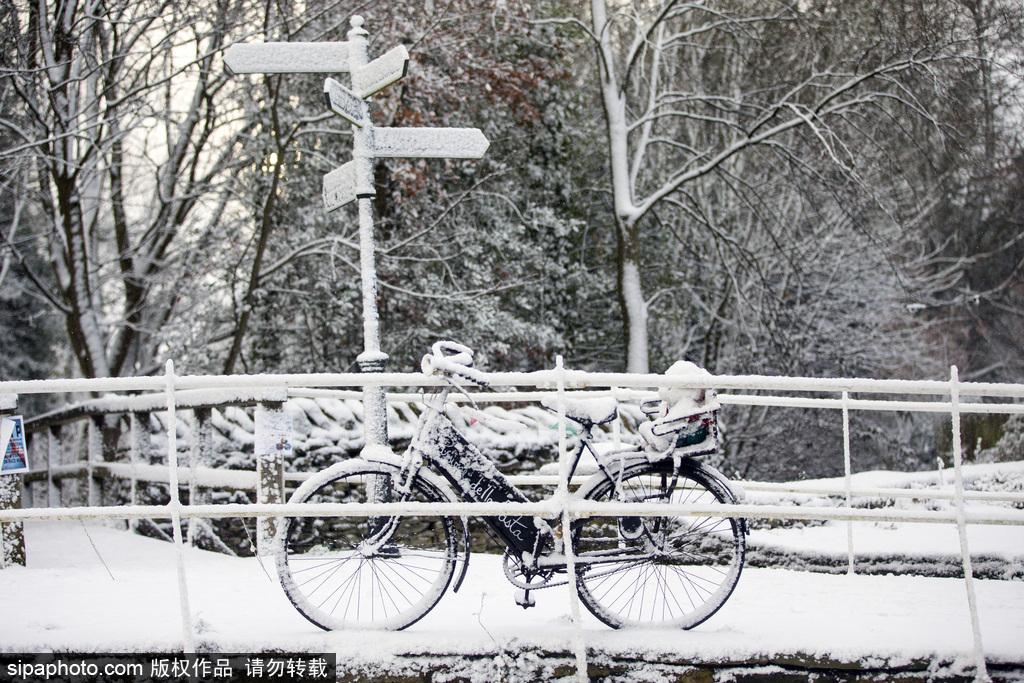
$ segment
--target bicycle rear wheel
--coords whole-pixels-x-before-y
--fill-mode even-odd
[[[745,555],[744,527],[741,520],[711,513],[685,516],[643,517],[595,517],[579,519],[573,526],[573,536],[578,560],[576,581],[581,600],[596,617],[611,627],[652,627],[693,628],[714,614],[730,596],[739,578]],[[585,496],[590,500],[676,504],[718,504],[735,502],[731,492],[710,471],[693,461],[684,460],[674,474],[670,462],[627,464],[621,476],[620,493],[605,479]]]
[[[457,556],[455,525],[451,517],[412,516],[393,517],[292,517],[282,520],[282,543],[277,558],[278,574],[285,593],[297,610],[312,623],[326,630],[355,628],[401,630],[418,621],[436,605],[452,580]],[[392,487],[399,471],[388,464],[357,460],[341,465],[327,480],[292,502],[345,502],[362,503],[382,500],[372,492]],[[419,475],[413,480],[407,500],[419,502],[446,501],[445,495]],[[382,534],[381,530],[394,524],[391,534]]]

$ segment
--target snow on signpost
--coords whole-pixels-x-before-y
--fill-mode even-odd
[[[409,52],[400,44],[370,62],[367,52],[367,35],[362,17],[353,16],[347,42],[303,43],[258,43],[233,45],[225,53],[225,62],[233,73],[327,73],[350,72],[351,89],[329,76],[324,82],[324,95],[329,108],[352,125],[354,158],[323,177],[322,195],[325,209],[330,212],[358,200],[364,339],[364,351],[356,358],[362,372],[384,372],[388,356],[380,348],[379,316],[376,303],[377,291],[374,245],[372,200],[375,195],[373,165],[375,159],[402,157],[480,159],[490,144],[479,128],[374,128],[366,99],[405,76],[408,68]],[[366,446],[388,446],[384,387],[366,387],[364,391]]]
[[[224,60],[229,70],[235,74],[258,73],[326,73],[343,72],[348,70],[349,45],[345,42],[323,42],[319,43],[301,42],[269,42],[265,43],[238,43],[231,46],[225,51]]]

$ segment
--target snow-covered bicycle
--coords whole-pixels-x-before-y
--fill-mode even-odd
[[[282,520],[278,532],[277,568],[283,588],[296,609],[311,622],[326,630],[353,628],[404,629],[419,620],[434,607],[451,584],[458,591],[466,574],[472,542],[466,517],[422,515],[410,504],[401,515],[376,517],[290,517]],[[610,627],[657,626],[690,629],[707,619],[725,603],[738,581],[745,555],[745,526],[743,520],[710,514],[665,516],[583,517],[572,522],[569,532],[575,553],[575,582],[584,606]],[[439,342],[423,359],[423,372],[444,377],[448,386],[428,397],[413,440],[403,457],[386,450],[336,464],[303,483],[289,502],[436,503],[530,501],[487,458],[461,435],[445,412],[448,394],[466,384],[488,386],[483,374],[474,368],[470,349],[452,342]],[[586,500],[656,504],[729,504],[737,500],[728,483],[717,471],[696,458],[718,448],[714,392],[662,391],[662,399],[643,404],[649,420],[639,425],[646,447],[629,446],[602,452],[591,436],[593,428],[618,417],[614,400],[563,398],[566,416],[580,425],[581,435],[571,461],[570,478],[586,450],[595,458],[597,471],[570,495]],[[506,578],[517,587],[516,602],[525,608],[535,604],[531,592],[569,582],[560,518],[502,515],[481,518],[506,547],[503,563]]]

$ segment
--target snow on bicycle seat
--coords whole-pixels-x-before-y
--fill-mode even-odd
[[[604,397],[596,398],[587,396],[587,392],[565,392],[565,416],[584,426],[593,426],[609,423],[618,416],[617,401],[611,397]],[[560,400],[558,394],[552,394],[542,398],[541,403],[544,407],[554,412],[558,412]]]

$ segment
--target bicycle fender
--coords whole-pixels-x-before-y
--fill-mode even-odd
[[[731,494],[735,501],[739,503],[745,501],[746,497],[745,491],[742,486],[729,480],[716,468],[706,463],[700,463],[700,467],[706,471],[710,475]]]
[[[372,459],[354,458],[345,459],[318,472],[301,484],[292,495],[288,502],[298,501],[300,497],[305,495],[345,471],[354,464],[362,465],[375,463],[388,465],[400,470],[404,463],[404,457],[393,453],[389,454],[382,450],[378,450],[373,453]],[[426,468],[421,468],[417,474],[437,489],[452,503],[462,502],[445,479]]]
[[[746,494],[744,489],[738,484],[729,481],[717,468],[705,463],[699,463],[700,468],[704,470],[706,474],[712,478],[720,485],[727,490],[735,502],[740,503],[746,500]],[[739,518],[741,530],[745,536],[749,536],[750,532],[747,518]]]
[[[457,593],[461,587],[467,574],[471,551],[471,540],[467,516],[458,516],[461,522],[463,542],[462,565],[452,587],[452,592]],[[461,501],[449,484],[443,477],[426,468],[421,468],[417,474],[434,487],[451,502],[456,503]],[[402,458],[396,458],[400,467],[402,463]]]
[[[580,486],[572,495],[578,499],[587,499],[594,489],[609,478],[615,480],[621,471],[635,465],[649,463],[647,457],[642,454],[634,452],[627,456],[606,458],[604,462],[599,461],[599,471],[593,475]]]

